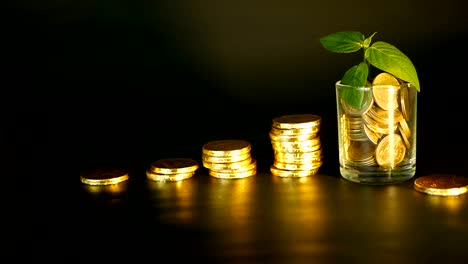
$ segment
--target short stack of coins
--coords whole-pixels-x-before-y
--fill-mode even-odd
[[[208,174],[213,177],[227,179],[236,179],[254,176],[257,172],[257,166],[256,161],[251,154],[251,145],[248,141],[242,140],[229,139],[227,140],[217,140],[206,143],[202,147],[202,158],[203,166],[208,169]]]
[[[270,167],[270,171],[274,175],[282,177],[304,177],[317,174],[319,169],[322,164],[322,148],[319,133],[321,122],[321,117],[313,114],[298,114],[296,115],[285,115],[273,119],[272,126],[269,135],[274,153],[274,159],[273,163]]]
[[[150,168],[146,170],[147,179],[155,181],[179,181],[184,180],[190,178],[195,175],[196,170],[200,167],[196,160],[189,158],[167,158],[165,159],[160,159],[151,163]]]
[[[368,93],[363,99],[363,105],[365,106],[358,110],[351,107],[342,102],[344,113],[340,118],[341,141],[344,148],[343,158],[346,165],[357,167],[362,167],[390,169],[405,164],[405,157],[410,157],[414,155],[415,148],[411,146],[410,139],[412,132],[410,128],[411,117],[408,94],[408,87],[402,84],[406,84],[389,73],[380,73],[374,79],[372,83],[372,93]]]

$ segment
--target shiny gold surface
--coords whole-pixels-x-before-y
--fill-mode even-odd
[[[274,127],[280,129],[289,129],[310,128],[320,126],[321,122],[321,117],[317,115],[311,114],[296,114],[294,115],[286,115],[278,117],[273,119],[273,122],[272,127]]]
[[[322,164],[322,148],[319,133],[321,122],[321,117],[316,115],[306,114],[304,115],[288,115],[279,117],[273,119],[273,124],[269,134],[270,141],[274,152],[274,161],[270,168],[271,173],[276,176],[285,177],[301,177],[310,176],[316,174],[319,168]],[[311,133],[303,133],[308,130]],[[289,133],[284,131],[294,131]]]
[[[205,155],[217,157],[236,156],[242,155],[248,153],[251,149],[251,145],[248,141],[242,140],[217,140],[206,143],[202,147],[202,154]]]
[[[189,158],[169,158],[165,159],[161,159],[151,163],[151,168],[152,172],[164,174],[184,173],[196,171],[200,167],[197,161],[193,159]]]
[[[287,142],[297,142],[309,140],[312,140],[317,137],[317,134],[308,134],[288,135],[277,135],[273,133],[270,132],[269,134],[270,140],[274,141]]]
[[[317,174],[318,170],[318,168],[307,170],[298,170],[284,169],[280,169],[274,166],[271,166],[270,169],[271,173],[276,176],[281,177],[288,177],[286,178],[295,177],[306,177],[311,176]]]
[[[283,170],[302,171],[308,170],[306,171],[318,169],[322,164],[322,160],[317,160],[304,163],[297,162],[293,163],[282,162],[281,160],[275,159],[272,166],[277,169]]]
[[[414,182],[414,190],[431,195],[448,196],[454,196],[462,194],[468,192],[468,177],[452,175],[444,174],[437,174],[433,175],[425,176],[417,178]]]
[[[182,173],[174,173],[170,174],[166,173],[157,173],[153,172],[150,168],[146,172],[147,179],[155,181],[179,181],[187,179],[192,177],[195,175],[195,171]]]
[[[400,109],[401,107],[402,114],[406,121],[410,121],[411,111],[411,106],[410,104],[408,86],[406,85],[402,85],[400,88]]]
[[[116,184],[125,181],[129,179],[129,174],[128,170],[122,168],[110,167],[102,167],[98,168],[95,168],[87,170],[81,173],[80,178],[81,182],[85,184],[94,185],[105,185]]]
[[[376,160],[379,166],[386,168],[393,168],[401,162],[404,158],[406,150],[405,144],[404,144],[403,140],[399,134],[391,134],[384,137],[377,146],[376,151]]]
[[[215,171],[216,173],[225,174],[235,174],[239,172],[243,172],[252,170],[257,168],[257,161],[254,159],[250,159],[250,162],[240,167],[236,168],[218,169],[216,169],[210,168],[210,171]]]
[[[251,156],[250,152],[242,154],[229,156],[218,156],[202,155],[202,161],[206,163],[228,163],[239,162],[249,158]]]
[[[315,127],[298,128],[284,129],[280,129],[273,127],[270,129],[270,133],[275,135],[282,136],[292,136],[296,135],[313,134],[317,134],[319,131],[319,126],[313,126]]]
[[[208,169],[215,170],[233,170],[240,169],[252,163],[253,159],[250,155],[247,159],[241,161],[235,162],[218,163],[214,162],[209,162],[203,161],[203,166]]]
[[[257,170],[255,166],[254,168],[249,170],[243,171],[219,171],[209,170],[208,173],[209,175],[217,178],[230,179],[237,179],[249,177],[254,176],[257,172]]]
[[[392,75],[384,72],[377,75],[374,79],[372,83],[374,99],[375,103],[383,109],[386,110],[393,110],[398,107],[398,96],[400,83],[398,79]]]

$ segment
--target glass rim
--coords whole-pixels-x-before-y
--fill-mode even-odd
[[[341,80],[339,80],[335,82],[335,87],[339,88],[350,87],[351,87],[355,89],[359,89],[366,90],[371,89],[374,87],[395,87],[397,88],[406,87],[408,88],[413,87],[415,86],[410,83],[406,82],[399,85],[382,85],[372,86],[372,83],[370,86],[354,87],[350,86],[352,85],[341,84]]]

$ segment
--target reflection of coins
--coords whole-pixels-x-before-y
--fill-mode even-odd
[[[168,174],[173,173],[181,173],[192,172],[198,169],[199,166],[197,161],[189,158],[169,158],[165,159],[161,159],[151,163],[151,170],[156,173],[164,173]]]
[[[420,192],[432,195],[449,196],[459,195],[468,192],[468,177],[459,176],[453,175],[430,175],[417,178],[414,182],[414,189]]]
[[[248,153],[251,149],[251,145],[248,141],[242,140],[218,140],[212,141],[207,143],[202,146],[202,154],[206,155],[219,157],[232,156],[242,155]]]
[[[381,139],[381,140],[377,146],[376,151],[376,160],[379,166],[387,168],[393,168],[403,160],[405,155],[406,149],[404,142],[399,134],[390,134]]]
[[[321,117],[317,115],[311,114],[298,114],[294,115],[286,115],[278,117],[273,119],[273,122],[272,127],[280,129],[289,129],[308,128],[320,126],[321,122]]]
[[[129,176],[128,171],[125,169],[113,167],[104,167],[100,168],[97,168],[85,171],[80,176],[81,182],[86,184],[93,185],[103,185],[116,184],[128,180]]]

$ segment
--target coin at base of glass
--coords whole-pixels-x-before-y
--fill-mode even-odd
[[[345,89],[349,90],[351,86],[343,85],[338,81],[335,86],[336,90],[340,173],[343,178],[353,182],[367,184],[388,184],[402,182],[413,178],[416,172],[416,153],[417,89],[412,85],[404,82],[399,85],[394,83],[388,84],[389,88],[385,88],[386,83],[379,83],[378,91],[374,91],[372,84],[365,87],[355,88],[355,96],[363,96],[361,106],[364,110],[359,112],[359,107],[354,106],[355,112],[349,113],[349,107],[343,98]],[[401,113],[405,112],[405,118]]]

